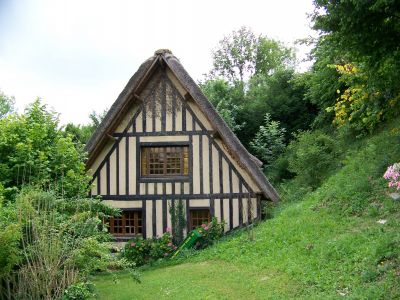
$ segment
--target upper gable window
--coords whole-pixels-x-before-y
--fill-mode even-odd
[[[159,147],[145,146],[141,148],[141,175],[145,177],[175,176],[187,176],[189,168],[189,146],[163,146]]]

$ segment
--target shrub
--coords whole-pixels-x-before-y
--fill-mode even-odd
[[[296,179],[300,182],[314,188],[318,187],[324,179],[328,177],[331,172],[338,167],[338,161],[340,145],[338,141],[334,138],[320,131],[305,131],[295,135],[296,139],[289,144],[286,154],[288,161],[290,171],[296,174]]]
[[[64,296],[64,291],[72,285],[86,281],[89,274],[99,270],[106,270],[109,264],[114,264],[114,259],[102,242],[108,235],[102,231],[102,216],[115,215],[117,211],[102,204],[97,199],[65,199],[57,197],[54,193],[42,191],[26,187],[18,194],[15,204],[9,202],[6,207],[0,205],[0,266],[0,299],[58,299]]]
[[[396,163],[391,166],[389,166],[385,173],[383,177],[387,180],[389,181],[388,186],[391,188],[395,188],[398,190],[400,190],[400,163]]]
[[[177,247],[173,243],[171,233],[167,231],[160,238],[144,239],[139,237],[129,240],[126,244],[124,249],[123,256],[130,261],[134,262],[138,266],[139,266],[158,260],[158,259],[170,257]]]
[[[214,242],[222,237],[224,232],[224,227],[225,223],[224,222],[218,223],[218,220],[214,217],[210,223],[208,224],[201,224],[203,225],[197,228],[198,231],[201,235],[201,237],[197,242],[195,246],[196,249],[203,249],[213,244]]]
[[[89,299],[95,296],[94,291],[94,285],[90,282],[82,282],[69,286],[64,292],[64,296],[63,294],[62,300],[84,300]]]
[[[13,204],[3,205],[0,198],[0,281],[8,276],[11,271],[17,264],[20,261],[21,257],[19,246],[21,235],[21,226],[15,222],[17,217]],[[1,285],[0,287],[0,299],[1,297]]]
[[[272,121],[269,113],[267,113],[264,118],[264,124],[259,127],[259,131],[257,132],[255,137],[250,143],[250,147],[254,152],[263,162],[266,168],[270,167],[277,157],[282,154],[285,148],[284,137],[286,129],[282,128],[279,121]]]
[[[172,201],[170,202],[169,211],[171,217],[172,235],[173,242],[177,245],[179,245],[184,239],[184,230],[186,227],[186,219],[185,217],[186,213],[184,207],[183,201],[184,200],[180,199],[177,201]]]
[[[26,184],[36,185],[44,189],[51,189],[64,197],[71,198],[79,196],[84,197],[88,194],[90,178],[86,173],[85,164],[86,155],[82,146],[74,143],[71,136],[67,135],[60,129],[58,115],[54,112],[49,111],[47,107],[37,100],[26,109],[24,115],[13,114],[0,119],[0,181],[6,190],[7,201],[17,194],[14,192]]]

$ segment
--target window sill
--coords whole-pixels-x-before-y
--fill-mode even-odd
[[[154,177],[151,176],[147,177],[141,177],[139,180],[139,182],[143,183],[154,182],[188,182],[190,181],[190,177],[188,176],[170,176]]]
[[[141,237],[142,235],[143,234],[131,235],[119,235],[111,234],[113,240],[127,241],[134,238]]]

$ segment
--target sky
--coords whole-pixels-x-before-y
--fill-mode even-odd
[[[177,1],[91,0],[0,0],[0,88],[6,95],[15,97],[17,109],[21,111],[38,97],[52,109],[60,114],[61,124],[70,122],[84,124],[89,122],[89,114],[93,111],[101,112],[111,106],[141,63],[151,56],[157,49],[166,48],[172,51],[195,81],[203,79],[203,75],[209,72],[212,67],[212,51],[223,37],[243,26],[251,28],[257,35],[261,34],[281,41],[287,46],[294,46],[298,52],[298,57],[301,62],[308,50],[306,46],[294,45],[294,41],[316,34],[310,29],[310,21],[307,15],[313,11],[312,0],[248,0],[244,1],[228,0]],[[299,64],[298,69],[305,70],[311,64],[304,62]]]

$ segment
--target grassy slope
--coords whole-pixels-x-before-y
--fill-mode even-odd
[[[379,134],[357,145],[344,160],[343,167],[328,179],[322,187],[310,194],[301,202],[282,205],[274,219],[262,223],[254,229],[254,241],[249,241],[247,232],[240,232],[226,238],[214,246],[192,257],[178,261],[177,264],[165,263],[143,271],[142,284],[137,285],[125,274],[121,274],[116,285],[109,275],[98,276],[94,279],[100,299],[161,299],[165,298],[184,299],[286,299],[290,298],[317,299],[335,299],[343,297],[350,299],[391,299],[400,298],[400,201],[395,202],[387,197],[384,192],[384,183],[380,178],[387,164],[400,160],[400,147],[396,138],[384,131]],[[376,223],[380,219],[387,219],[385,224]]]

